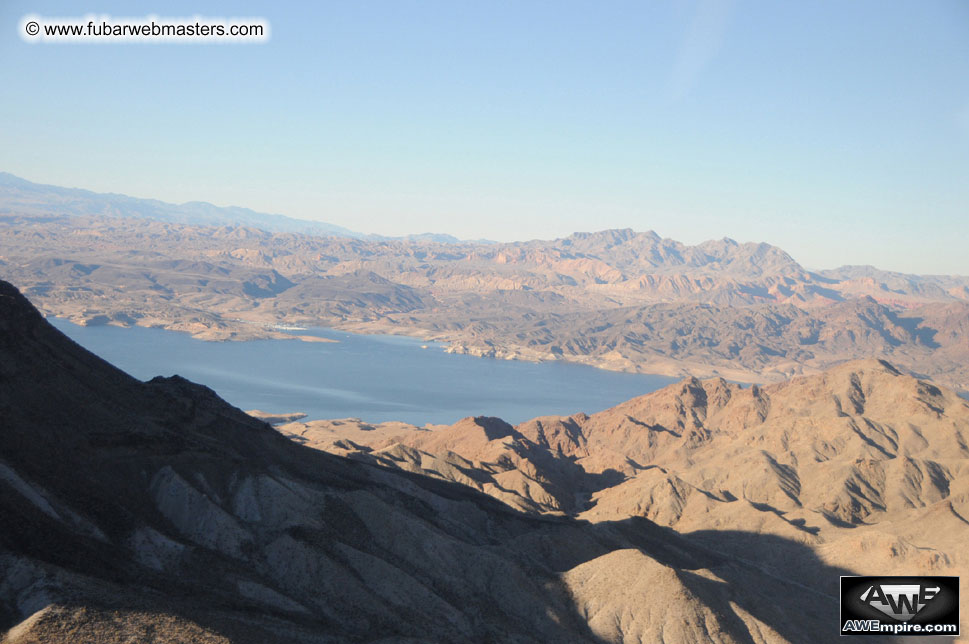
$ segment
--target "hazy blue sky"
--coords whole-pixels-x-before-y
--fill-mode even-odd
[[[176,201],[202,200],[335,223],[357,230],[390,234],[431,231],[502,240],[558,237],[576,231],[630,226],[693,243],[722,236],[775,243],[812,268],[864,262],[899,271],[969,273],[969,2],[951,1],[670,2],[566,1],[353,1],[309,3],[55,2],[4,0],[0,10],[0,168],[34,181]],[[104,13],[116,16],[262,16],[272,23],[271,40],[263,45],[25,44],[17,23],[27,13],[61,17]]]

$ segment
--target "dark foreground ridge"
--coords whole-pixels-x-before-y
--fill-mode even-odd
[[[0,632],[3,644],[34,642],[622,642],[626,641],[813,642],[838,640],[837,600],[825,590],[844,571],[827,567],[798,542],[734,530],[721,536],[750,555],[731,559],[644,518],[598,523],[525,514],[464,486],[350,460],[302,447],[221,400],[210,390],[175,376],[141,383],[78,346],[52,327],[13,286],[0,281]],[[782,579],[747,561],[766,551],[779,553],[808,572],[797,580]]]

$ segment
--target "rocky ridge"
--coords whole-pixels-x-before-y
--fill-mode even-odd
[[[472,487],[524,511],[581,518],[595,524],[641,517],[744,557],[744,540],[733,543],[729,535],[749,531],[802,544],[829,566],[859,569],[866,574],[968,574],[969,564],[965,543],[969,542],[969,404],[953,392],[903,373],[881,359],[848,363],[820,374],[763,387],[745,387],[719,379],[688,379],[596,414],[537,418],[513,427],[496,418],[467,418],[451,426],[414,427],[394,422],[373,426],[353,420],[300,422],[279,426],[280,431],[299,442],[326,451]],[[782,549],[757,553],[758,564],[781,575],[795,564]]]
[[[0,215],[0,273],[22,285],[44,312],[81,323],[154,326],[188,332],[201,339],[293,338],[278,326],[328,326],[363,332],[408,334],[447,343],[450,351],[506,359],[574,361],[608,369],[701,377],[720,376],[748,382],[777,382],[799,374],[815,373],[846,361],[878,355],[905,369],[967,392],[969,385],[969,277],[900,275],[857,266],[818,272],[806,270],[782,250],[769,245],[721,240],[690,246],[657,235],[624,230],[578,233],[563,239],[502,244],[440,243],[420,240],[367,240],[267,231],[239,226],[201,227],[169,222],[105,216],[19,214]]]
[[[596,521],[521,512],[468,486],[306,448],[220,400],[211,390],[176,377],[139,382],[92,355],[52,328],[16,289],[0,281],[0,516],[8,518],[0,529],[0,639],[5,644],[36,642],[411,642],[415,641],[590,642],[680,641],[763,642],[836,641],[837,603],[831,587],[845,570],[824,564],[812,549],[793,539],[743,530],[684,535],[642,516]],[[494,442],[523,440],[500,421],[468,421],[458,433],[486,453]],[[750,553],[777,551],[799,566],[798,575],[779,576],[750,559]],[[460,449],[451,437],[428,433],[424,449]],[[746,557],[708,543],[714,534],[745,550]]]

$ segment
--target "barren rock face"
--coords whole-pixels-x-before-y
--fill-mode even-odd
[[[851,572],[891,572],[891,565],[937,570],[959,569],[965,541],[965,403],[948,392],[874,362],[762,389],[744,389],[719,381],[688,381],[590,417],[546,418],[512,427],[497,419],[467,419],[451,427],[416,428],[398,423],[362,428],[351,422],[293,423],[277,430],[225,404],[209,390],[176,377],[140,383],[78,347],[48,325],[14,288],[0,282],[0,560],[0,627],[4,642],[279,642],[444,641],[448,642],[835,641],[837,576]],[[283,433],[350,458],[300,445]]]
[[[897,573],[958,574],[968,572],[969,512],[969,404],[952,392],[905,374],[884,361],[870,360],[846,364],[823,373],[765,387],[743,387],[723,381],[690,379],[591,416],[549,417],[531,420],[487,442],[479,425],[486,419],[466,419],[453,426],[418,429],[392,425],[375,427],[354,436],[361,444],[336,446],[331,439],[339,432],[331,420],[287,425],[281,431],[310,437],[309,446],[462,483],[524,510],[574,516],[597,523],[644,517],[712,547],[746,557],[747,540],[736,536],[745,532],[777,536],[803,545],[828,564],[879,574]],[[757,562],[782,574],[801,565],[789,559],[786,549],[758,549]],[[810,579],[808,583],[833,593],[830,580]],[[389,459],[384,455],[406,451],[407,459]]]
[[[776,246],[723,239],[691,246],[648,232],[616,230],[574,234],[561,239],[500,244],[440,243],[424,238],[385,240],[332,237],[304,225],[301,233],[283,232],[272,221],[235,212],[181,212],[178,205],[34,185],[8,176],[0,185],[0,244],[5,277],[17,282],[44,312],[85,324],[143,325],[178,330],[209,340],[285,337],[275,325],[317,325],[368,332],[401,333],[443,341],[451,352],[502,359],[572,361],[608,369],[670,375],[720,376],[746,382],[780,382],[794,375],[815,373],[847,361],[882,355],[900,367],[962,391],[969,391],[969,285],[967,277],[902,275],[859,266],[812,273]]]

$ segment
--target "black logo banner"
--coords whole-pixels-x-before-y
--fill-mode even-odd
[[[841,635],[896,635],[913,636],[946,635],[959,636],[959,578],[946,576],[905,577],[897,576],[875,577],[871,576],[841,576]]]

